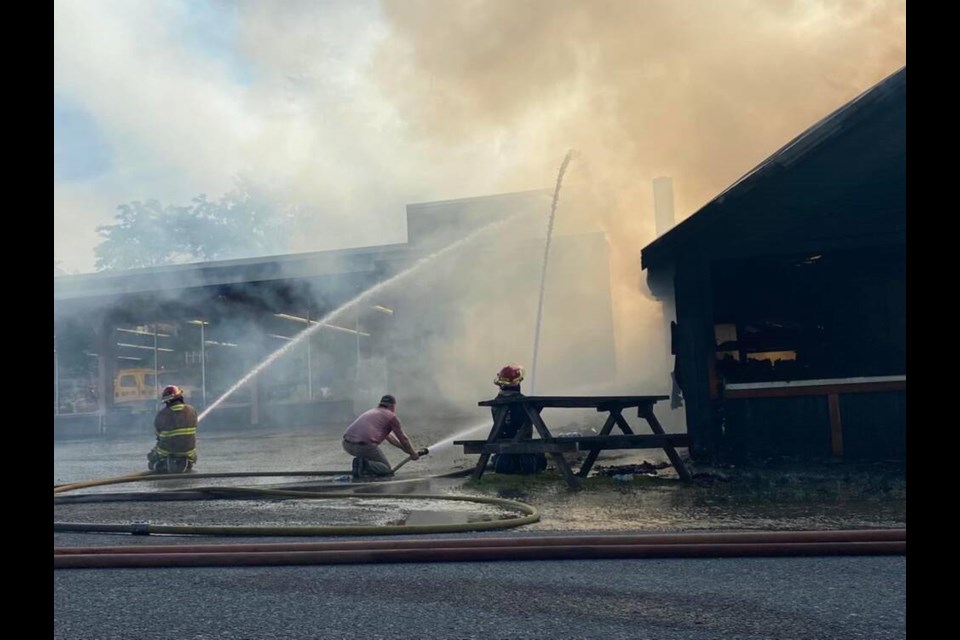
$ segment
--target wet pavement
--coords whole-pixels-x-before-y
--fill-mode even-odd
[[[478,458],[448,443],[452,433],[462,434],[470,424],[410,432],[416,447],[432,445],[430,455],[403,465],[392,480],[358,483],[349,479],[350,456],[340,448],[341,425],[322,425],[289,431],[254,429],[199,434],[197,473],[302,472],[306,475],[146,481],[86,488],[60,495],[151,492],[208,487],[298,488],[321,492],[495,496],[532,505],[541,511],[540,522],[523,525],[524,532],[630,532],[732,530],[807,530],[905,527],[906,500],[868,495],[844,496],[817,494],[787,499],[757,499],[756,495],[738,496],[711,482],[679,483],[662,450],[603,451],[593,470],[643,463],[660,468],[655,483],[644,482],[645,476],[619,476],[582,491],[571,492],[556,475],[529,477],[498,477],[489,471],[477,485],[465,477]],[[311,526],[468,523],[516,516],[495,505],[435,500],[261,499],[236,499],[171,502],[133,502],[55,505],[55,520],[75,522],[149,522],[154,524],[215,525]],[[54,442],[54,483],[58,484],[123,476],[145,471],[145,455],[152,445],[150,433]],[[407,457],[401,451],[385,444],[384,450],[394,467]],[[457,437],[482,438],[488,427],[484,422],[472,434]],[[442,477],[459,473],[462,477]]]

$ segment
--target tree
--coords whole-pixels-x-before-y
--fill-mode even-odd
[[[97,226],[97,233],[104,239],[95,249],[97,271],[148,267],[197,261],[218,260],[281,253],[285,250],[287,237],[294,231],[298,216],[296,206],[275,203],[277,199],[255,187],[250,180],[238,179],[236,187],[215,202],[210,202],[205,194],[195,197],[189,206],[166,206],[155,200],[137,201],[119,206],[115,224]]]
[[[95,247],[96,270],[113,270],[156,266],[184,261],[190,258],[189,248],[178,238],[188,222],[189,209],[162,205],[157,199],[144,202],[138,201],[118,206],[119,213],[114,217],[118,222],[112,225],[97,226],[97,233],[105,240]]]
[[[246,257],[281,253],[286,249],[288,236],[296,225],[298,214],[297,207],[283,204],[277,205],[271,195],[256,188],[250,180],[239,179],[235,188],[215,203],[208,201],[204,194],[195,198],[190,220],[190,229],[186,236],[193,254],[208,260]]]

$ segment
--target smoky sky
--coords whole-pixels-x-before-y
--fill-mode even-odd
[[[453,146],[479,137],[505,137],[519,145],[515,151],[528,159],[516,180],[525,181],[528,172],[544,182],[567,146],[580,149],[592,167],[594,180],[604,181],[616,195],[620,218],[637,217],[650,208],[643,186],[660,174],[676,179],[678,217],[685,217],[805,128],[905,64],[905,2],[732,0],[728,2],[604,0],[499,0],[439,3],[428,0],[402,0],[383,3],[390,34],[371,68],[406,122],[425,138]]]
[[[168,204],[184,204],[202,192],[215,199],[230,189],[237,174],[249,175],[313,211],[313,232],[290,240],[288,251],[305,251],[403,241],[405,203],[551,187],[557,164],[570,147],[583,152],[579,179],[589,178],[602,197],[606,223],[633,242],[649,234],[650,180],[661,175],[674,177],[678,218],[686,217],[797,133],[905,63],[905,2],[834,2],[755,0],[708,1],[528,0],[261,2],[137,2],[55,2],[55,256],[69,272],[91,270],[96,225],[110,222],[119,203],[156,198]]]
[[[497,0],[443,3],[400,0],[383,4],[389,34],[370,67],[406,124],[438,149],[480,139],[494,141],[511,156],[525,159],[501,179],[504,188],[519,187],[532,180],[546,184],[567,147],[581,152],[570,173],[560,230],[571,216],[590,219],[606,233],[611,249],[612,286],[622,363],[627,364],[664,341],[658,307],[645,296],[638,251],[655,237],[651,182],[660,175],[673,178],[676,219],[682,220],[803,130],[905,64],[905,2],[841,2],[738,0],[727,2],[603,0]]]

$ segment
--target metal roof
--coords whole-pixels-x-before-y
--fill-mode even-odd
[[[441,241],[442,230],[449,229],[454,237],[460,237],[471,229],[504,215],[519,206],[527,207],[538,198],[543,198],[546,190],[533,190],[440,201],[409,204],[407,208],[408,242],[364,247],[172,265],[84,274],[54,276],[54,301],[65,300],[233,284],[375,272],[382,263],[409,259],[424,250],[423,240]]]
[[[114,295],[264,281],[371,272],[376,270],[376,263],[400,258],[409,250],[404,243],[379,246],[219,261],[173,265],[136,269],[61,276],[54,277],[54,301],[108,295]]]

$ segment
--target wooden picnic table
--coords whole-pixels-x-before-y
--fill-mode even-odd
[[[464,446],[464,454],[479,453],[480,457],[472,475],[476,479],[481,478],[491,454],[526,453],[543,453],[551,457],[571,488],[579,488],[578,478],[586,477],[601,451],[609,449],[659,448],[664,450],[681,479],[685,482],[691,480],[691,475],[674,447],[690,447],[690,439],[687,433],[666,433],[654,414],[653,406],[656,402],[669,399],[667,395],[647,396],[525,396],[521,395],[482,401],[477,405],[493,408],[494,423],[486,440],[455,440],[454,444]],[[598,435],[554,437],[540,414],[544,408],[593,408],[599,413],[606,413],[607,417]],[[540,438],[522,439],[523,424],[514,438],[504,439],[500,434],[510,407],[518,404],[522,406],[528,420],[536,430]],[[623,410],[637,407],[637,417],[646,420],[652,434],[636,434],[623,415]],[[588,454],[575,476],[562,453],[589,450]],[[615,424],[625,435],[610,435]]]

